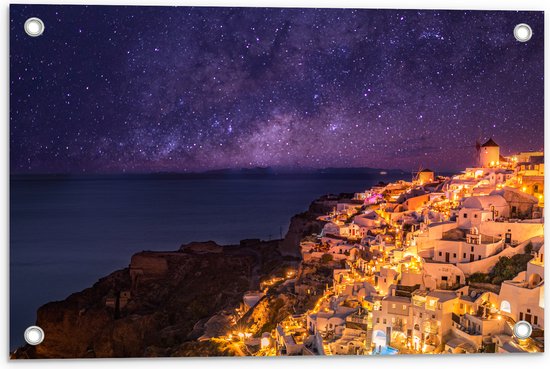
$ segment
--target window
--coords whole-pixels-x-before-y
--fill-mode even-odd
[[[436,315],[435,317],[435,314],[432,314],[432,319],[435,319]]]
[[[406,304],[402,305],[402,310],[406,310],[406,305],[404,305]]]
[[[481,255],[478,255],[478,260],[481,260]]]
[[[474,252],[474,246],[471,246],[471,252]]]
[[[456,258],[457,256],[457,254],[455,253],[453,253],[453,257]]]
[[[442,256],[442,252],[440,250],[439,255],[440,256]]]
[[[464,213],[463,216],[465,218],[467,218],[467,213]]]
[[[376,320],[376,323],[379,324],[380,323],[380,319],[379,316]]]
[[[387,324],[387,321],[385,317],[383,320],[383,324]]]
[[[534,318],[534,322],[533,320],[534,325],[537,325],[538,323],[538,316],[535,315]]]
[[[465,307],[464,306],[461,302],[460,304],[460,308],[461,310]]]
[[[474,214],[474,218],[477,218],[479,216],[476,214]]]
[[[520,312],[519,317],[520,315],[520,320],[523,320],[523,312]]]
[[[422,319],[422,315],[424,314],[420,313],[419,314],[419,318]]]
[[[466,256],[466,253],[463,253],[463,257],[465,260]]]
[[[393,317],[391,318],[392,324],[395,323],[395,317]]]
[[[395,309],[396,308],[396,304],[394,303],[392,303],[392,309]]]
[[[527,309],[527,313],[531,313],[531,310],[529,309]]]

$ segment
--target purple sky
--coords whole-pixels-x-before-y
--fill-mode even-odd
[[[264,166],[299,168],[344,167],[379,167],[409,170],[422,166],[440,170],[456,170],[474,163],[475,141],[493,137],[505,153],[543,147],[543,12],[492,12],[228,8],[61,6],[11,6],[11,169],[12,173],[201,171],[210,169]],[[25,36],[23,22],[32,15],[44,19],[46,33],[37,39]],[[512,33],[514,25],[528,22],[535,32],[528,43],[516,42]]]

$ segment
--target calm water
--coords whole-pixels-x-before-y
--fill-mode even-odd
[[[360,191],[373,185],[380,180],[395,180],[394,175],[376,178],[366,175],[332,177],[312,175],[272,176],[260,178],[219,178],[185,179],[80,177],[74,178],[12,177],[10,193],[10,336],[12,349],[23,343],[22,335],[25,328],[35,322],[37,308],[47,302],[66,298],[69,294],[90,286],[101,277],[128,265],[132,254],[142,250],[176,250],[183,242],[213,240],[222,244],[236,243],[245,238],[277,238],[287,230],[291,216],[306,209],[312,200],[323,194]]]

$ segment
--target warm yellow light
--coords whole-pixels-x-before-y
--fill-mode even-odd
[[[265,337],[261,338],[261,348],[265,349],[266,348],[270,346],[270,339],[268,337]]]

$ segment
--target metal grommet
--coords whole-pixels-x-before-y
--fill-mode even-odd
[[[31,345],[35,346],[43,342],[45,336],[44,332],[40,327],[36,326],[30,326],[25,330],[24,334],[24,338],[27,343]]]
[[[45,27],[44,23],[43,22],[40,18],[35,17],[31,17],[26,20],[24,24],[24,29],[27,34],[28,35],[32,37],[37,37],[43,34]]]
[[[530,323],[526,321],[520,321],[515,324],[513,329],[514,333],[515,336],[520,339],[526,339],[530,337],[532,332],[532,327]]]
[[[522,23],[516,25],[513,32],[515,37],[517,41],[522,42],[526,42],[530,40],[532,36],[533,32],[531,28],[528,24]]]

